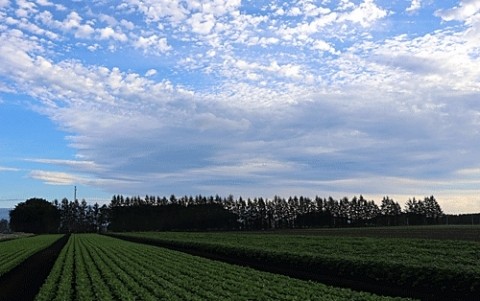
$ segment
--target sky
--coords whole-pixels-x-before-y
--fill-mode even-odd
[[[435,196],[446,213],[480,212],[480,0],[308,0],[286,1],[195,0],[189,1],[153,0],[104,1],[0,0],[0,207],[10,207],[30,197],[52,199],[73,198],[73,186],[78,186],[78,197],[90,202],[107,201],[115,194],[134,195],[211,195],[253,197],[293,196],[350,197],[361,195],[379,202],[386,194],[402,204],[412,197]]]

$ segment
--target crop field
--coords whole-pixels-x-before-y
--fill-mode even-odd
[[[352,237],[309,235],[281,235],[242,233],[203,233],[169,232],[147,232],[145,233],[129,233],[121,234],[136,239],[144,239],[150,242],[186,250],[190,249],[231,258],[237,258],[277,266],[283,266],[325,275],[331,275],[380,283],[387,286],[398,287],[441,295],[463,296],[472,296],[480,294],[480,246],[479,242],[463,241],[415,239]]]
[[[406,300],[399,298],[381,297],[366,293],[331,287],[318,283],[294,279],[283,276],[232,265],[162,248],[129,242],[109,237],[91,234],[73,234],[60,254],[51,272],[36,298],[37,301],[50,300],[303,300]]]
[[[20,233],[4,234],[0,233],[0,242],[13,239],[24,237],[32,236],[34,234],[24,233]]]
[[[36,236],[20,238],[0,242],[0,276],[1,276],[22,262],[30,256],[35,253],[51,245],[63,235],[39,235],[41,236]]]
[[[347,228],[328,228],[306,229],[292,229],[257,232],[262,234],[289,235],[303,235],[326,236],[364,237],[383,238],[410,238],[425,239],[448,240],[457,240],[476,241],[480,242],[480,225],[436,225],[432,226],[406,226],[384,227],[369,227]]]
[[[155,232],[114,234],[123,239],[93,234],[75,234],[59,239],[63,235],[43,235],[19,238],[0,242],[0,300],[12,300],[11,294],[6,297],[4,284],[8,282],[16,300],[218,300],[409,300],[401,297],[383,297],[379,295],[406,296],[428,300],[478,300],[480,288],[480,243],[473,241],[394,238],[376,238],[353,235],[338,236],[315,234],[301,235],[274,231],[269,233],[209,232]],[[354,290],[331,286],[317,282],[297,279],[281,275],[283,270],[290,270],[308,277],[298,277],[305,279],[318,279],[310,275],[322,275],[327,283],[354,288]],[[15,293],[23,291],[15,283],[25,283],[29,284],[38,282],[28,298],[16,298]],[[15,267],[21,267],[30,278],[26,281],[7,281]],[[40,261],[46,261],[46,254],[51,257],[48,268],[30,266],[33,257],[41,257]],[[398,289],[393,291],[378,291],[369,287],[373,282],[378,286]],[[258,268],[258,263],[267,268],[261,271],[248,267],[225,263],[237,261],[244,265]],[[143,243],[129,242],[124,239],[133,239]],[[345,279],[349,284],[343,285],[339,279]],[[37,276],[42,269],[46,269],[41,277]],[[178,251],[158,246],[164,246],[182,251]],[[379,294],[361,292],[368,290]],[[54,244],[57,251],[50,250]],[[398,291],[413,291],[406,294]],[[219,259],[225,261],[211,260],[206,258]]]

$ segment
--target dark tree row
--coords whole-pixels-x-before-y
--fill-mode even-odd
[[[114,206],[110,208],[109,230],[114,231],[145,231],[158,230],[162,231],[169,230],[183,230],[234,229],[236,226],[236,216],[219,204],[197,204],[188,206],[180,204],[174,203],[160,206],[148,205]]]
[[[199,195],[194,197],[188,196],[177,198],[172,194],[170,198],[149,196],[124,197],[121,195],[115,195],[110,204],[111,228],[116,228],[122,223],[121,229],[127,229],[124,219],[130,210],[134,221],[139,215],[133,212],[143,211],[147,212],[143,216],[150,216],[149,210],[153,212],[158,212],[157,217],[160,221],[143,220],[143,226],[137,225],[132,229],[149,227],[155,223],[155,228],[167,229],[174,228],[184,229],[181,221],[174,225],[171,221],[171,216],[164,217],[168,207],[176,208],[175,210],[186,210],[181,208],[194,208],[200,205],[217,205],[222,207],[235,215],[237,223],[233,228],[242,229],[263,229],[316,227],[377,226],[435,224],[439,222],[443,212],[434,197],[426,197],[422,200],[410,199],[403,211],[398,203],[388,197],[384,197],[380,206],[376,205],[374,201],[366,199],[362,196],[337,200],[331,197],[327,199],[318,197],[311,199],[307,197],[291,197],[287,199],[276,196],[271,200],[261,198],[247,199],[230,197],[224,198],[217,196],[206,197]],[[232,228],[231,219],[225,214],[210,218],[226,219],[217,223],[215,228]],[[205,227],[199,224],[198,229],[204,229]],[[196,212],[200,216],[205,213]],[[167,207],[162,209],[155,209],[159,207]]]
[[[78,200],[70,201],[65,197],[61,202],[54,200],[53,204],[58,210],[60,217],[58,228],[58,231],[62,233],[100,232],[108,223],[108,209],[106,205],[101,206],[97,203],[90,205],[83,199],[80,203]]]
[[[53,202],[49,202],[44,199],[37,198],[33,198],[18,204],[10,213],[10,228],[14,231],[18,232],[39,233],[50,233],[93,232],[97,232],[107,225],[108,219],[108,209],[106,205],[100,207],[96,202],[93,206],[88,204],[84,199],[80,202],[76,200],[72,202],[65,198],[60,203],[56,200]]]
[[[107,229],[115,231],[180,230],[234,229],[246,230],[286,228],[325,227],[368,226],[417,225],[444,223],[443,212],[434,197],[426,197],[422,200],[410,199],[403,211],[398,203],[388,197],[384,197],[380,206],[362,196],[337,200],[330,198],[291,197],[287,199],[276,196],[272,200],[260,198],[248,199],[230,197],[224,198],[217,196],[186,196],[178,198],[171,194],[170,198],[149,196],[124,197],[120,195],[115,195],[108,206],[88,205],[86,201],[69,201],[65,197],[60,203],[56,200],[50,203],[42,199],[31,199],[19,204],[10,213],[10,226],[13,231],[39,233],[60,232],[64,233],[79,232],[99,232]]]

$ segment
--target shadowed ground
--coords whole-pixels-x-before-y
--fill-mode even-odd
[[[68,235],[65,235],[47,248],[40,251],[31,256],[19,265],[0,277],[0,301],[30,301],[34,299],[40,288],[49,274],[61,250],[68,240]]]

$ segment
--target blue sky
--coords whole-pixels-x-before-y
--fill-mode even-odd
[[[112,194],[139,195],[210,195],[214,194],[250,197],[266,197],[295,195],[337,197],[360,195],[379,201],[385,194],[402,203],[412,197],[434,195],[447,213],[480,212],[480,1],[387,0],[257,1],[220,0],[171,1],[163,0],[90,1],[87,7],[83,1],[17,0],[0,0],[0,207],[9,207],[32,196],[50,199],[72,198],[74,184],[79,187],[79,197],[92,201],[109,200]]]

